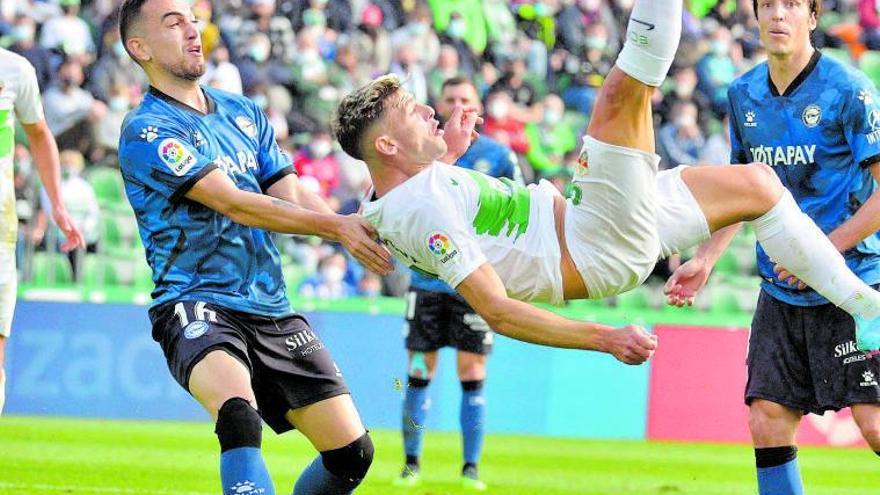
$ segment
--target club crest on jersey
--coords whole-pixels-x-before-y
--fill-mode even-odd
[[[446,233],[441,231],[435,231],[428,235],[427,241],[428,247],[434,256],[440,259],[440,262],[445,264],[459,254],[458,249]]]
[[[755,112],[753,111],[747,111],[744,116],[745,118],[744,126],[747,127],[757,127],[756,116]]]
[[[150,125],[141,130],[140,134],[140,138],[145,140],[149,143],[152,143],[158,136],[158,128],[154,126]]]
[[[588,163],[588,153],[585,145],[577,157],[577,164],[576,175],[584,175],[588,173],[589,164]]]
[[[161,142],[157,150],[159,156],[162,162],[177,176],[183,176],[196,164],[197,160],[193,154],[179,141],[173,138],[167,138]]]
[[[804,124],[807,128],[812,128],[819,124],[821,120],[821,110],[819,106],[814,104],[811,104],[804,109],[802,116],[802,120]]]
[[[880,130],[880,110],[875,108],[871,110],[868,114],[868,123],[873,131]]]
[[[249,118],[245,116],[239,116],[235,118],[235,122],[241,131],[251,138],[255,138],[257,134],[256,126],[254,122]]]
[[[861,89],[857,98],[861,101],[866,105],[872,105],[874,101],[873,95],[871,91],[866,89]]]

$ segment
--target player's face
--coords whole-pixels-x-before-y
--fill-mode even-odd
[[[205,72],[205,63],[196,19],[188,3],[184,0],[149,0],[143,7],[144,20],[142,29],[144,42],[151,58],[150,62],[176,77],[192,81],[198,80]]]
[[[442,131],[431,107],[416,102],[412,95],[400,90],[390,101],[391,106],[386,113],[389,133],[396,143],[400,154],[413,164],[422,163],[427,163],[440,158],[447,150]]]
[[[453,86],[447,86],[442,92],[439,100],[436,104],[437,113],[445,120],[448,120],[452,112],[456,106],[461,106],[464,111],[474,111],[478,114],[482,114],[483,109],[475,89],[471,84],[461,84]]]
[[[809,37],[811,32],[816,26],[816,19],[810,9],[809,0],[759,0],[757,5],[758,9],[757,14],[760,32],[760,38],[769,55],[774,56],[785,56],[793,54],[800,50],[808,49],[810,45]]]

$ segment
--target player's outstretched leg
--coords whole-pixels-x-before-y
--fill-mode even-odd
[[[860,350],[869,351],[880,349],[880,294],[862,281],[847,266],[844,259],[827,237],[800,209],[788,190],[784,188],[771,167],[758,163],[745,166],[713,167],[693,167],[682,171],[682,178],[694,196],[707,220],[710,232],[741,221],[751,221],[758,240],[770,258],[836,305],[854,317],[857,323],[857,343]]]
[[[421,480],[420,469],[420,456],[421,456],[425,422],[430,405],[428,394],[429,378],[420,378],[409,375],[406,388],[402,414],[402,430],[406,460],[399,477],[394,480],[394,486],[411,487],[419,485]],[[424,362],[424,353],[412,352],[410,371],[425,365],[419,363]],[[418,373],[423,376],[429,376],[426,368],[424,373]]]
[[[624,46],[603,85],[594,107],[587,133],[591,137],[604,143],[653,153],[655,149],[651,100],[654,89],[662,84],[673,61],[680,40],[682,19],[682,0],[635,0],[627,29],[627,38]]]

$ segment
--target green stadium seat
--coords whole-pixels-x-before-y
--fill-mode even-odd
[[[97,198],[100,204],[117,204],[125,201],[123,181],[119,170],[111,168],[98,166],[90,170],[86,177],[87,181],[91,184],[95,192]]]
[[[33,254],[32,263],[32,283],[39,286],[45,286],[70,285],[73,283],[73,275],[69,260],[66,256],[59,254],[39,252]]]
[[[876,87],[880,88],[880,51],[872,51],[870,50],[863,53],[859,61],[859,67],[869,78],[875,85]]]

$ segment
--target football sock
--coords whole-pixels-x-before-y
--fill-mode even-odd
[[[405,452],[407,456],[416,458],[420,457],[424,432],[424,425],[430,405],[427,390],[430,380],[412,377],[409,378],[404,401],[402,422]]]
[[[756,448],[755,453],[759,495],[803,495],[803,487],[797,461],[797,448],[793,446],[783,446],[785,447],[762,448]]]
[[[274,495],[275,491],[261,453],[261,420],[257,411],[243,398],[233,398],[224,403],[219,411],[215,430],[221,445],[220,470],[223,493],[227,495],[235,495],[246,492],[260,493],[264,495]]]
[[[853,316],[858,316],[866,320],[872,320],[880,316],[880,294],[862,281],[848,268],[843,257],[810,218],[801,211],[788,190],[785,190],[780,200],[771,210],[752,222],[755,229],[757,239],[771,259],[782,266],[834,304]]]
[[[297,480],[292,495],[346,495],[352,493],[357,484],[344,479],[335,475],[326,469],[321,456],[319,454],[301,474]]]
[[[483,444],[486,415],[486,402],[483,393],[483,380],[461,381],[463,391],[460,409],[460,424],[463,442],[464,459],[466,463],[476,465],[479,461]]]
[[[616,65],[628,75],[650,86],[658,87],[664,81],[675,56],[681,36],[682,24],[682,0],[635,0],[627,29],[625,44],[616,61]]]
[[[6,384],[5,371],[0,367],[0,415],[2,415],[4,404],[5,406],[5,388]]]

